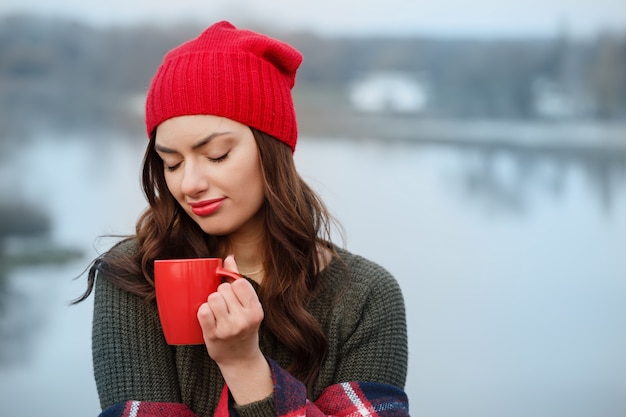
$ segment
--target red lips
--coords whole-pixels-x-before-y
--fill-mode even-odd
[[[217,199],[207,200],[201,202],[189,203],[192,209],[193,213],[199,216],[208,216],[212,214],[219,209],[224,202],[225,198],[221,198]]]

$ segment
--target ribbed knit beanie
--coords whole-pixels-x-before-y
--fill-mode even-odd
[[[297,139],[297,125],[291,90],[295,83],[296,71],[302,61],[302,55],[290,45],[267,36],[248,30],[238,29],[229,22],[221,21],[209,27],[196,38],[173,49],[166,54],[152,81],[147,96],[145,121],[149,137],[158,125],[169,118],[185,115],[213,115],[225,117],[262,131],[285,143],[295,150]]]

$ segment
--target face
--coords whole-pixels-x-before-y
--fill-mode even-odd
[[[257,234],[262,231],[262,216],[260,211],[264,201],[264,189],[258,150],[253,134],[247,126],[226,118],[207,115],[179,116],[168,120],[157,126],[155,148],[163,162],[165,179],[170,192],[184,210],[206,233],[214,235]]]

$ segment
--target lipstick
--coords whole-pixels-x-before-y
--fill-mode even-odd
[[[207,200],[203,201],[194,203],[188,203],[191,207],[193,213],[199,216],[208,216],[212,214],[219,209],[224,202],[225,198],[220,198],[218,199]]]

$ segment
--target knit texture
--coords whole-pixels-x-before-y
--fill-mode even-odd
[[[116,288],[100,273],[97,277],[94,304],[93,339],[93,357],[95,377],[102,409],[127,400],[183,403],[199,417],[213,417],[224,383],[217,365],[209,357],[204,346],[169,346],[165,342],[159,322],[156,305]],[[375,382],[404,388],[408,357],[405,310],[403,298],[397,282],[386,270],[375,263],[340,249],[340,254],[348,268],[348,274],[340,261],[334,260],[318,278],[323,281],[310,309],[329,339],[329,351],[313,390],[310,400],[315,401],[327,387],[339,383],[352,381]],[[291,353],[262,326],[259,334],[262,352],[284,370],[291,361]],[[240,417],[275,415],[273,398],[244,406],[235,406]],[[108,256],[120,256],[119,251],[135,251],[133,242],[129,242],[115,248]],[[274,397],[289,394],[276,387]]]
[[[296,72],[302,61],[302,55],[291,46],[283,42],[249,30],[238,29],[229,22],[221,21],[209,27],[196,38],[187,42],[168,52],[153,79],[147,95],[145,120],[148,137],[158,125],[169,118],[185,115],[213,115],[225,117],[262,131],[285,143],[295,150],[297,139],[297,125],[291,90],[295,83]]]

